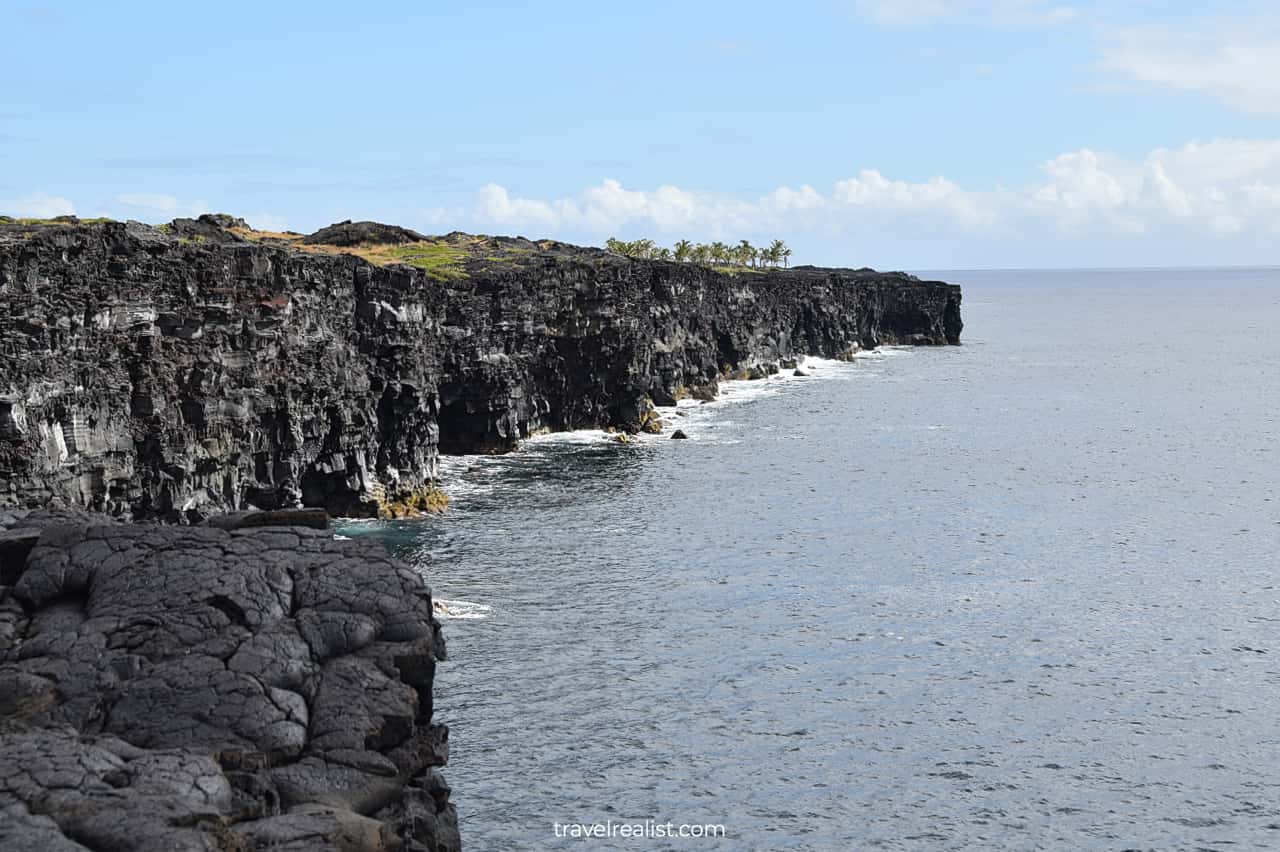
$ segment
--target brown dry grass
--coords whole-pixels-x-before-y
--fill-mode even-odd
[[[294,242],[302,240],[304,235],[299,233],[288,231],[283,232],[261,231],[245,228],[230,228],[230,232],[242,238],[257,242],[269,239]]]

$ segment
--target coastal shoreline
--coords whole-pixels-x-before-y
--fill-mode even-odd
[[[334,538],[330,516],[383,516],[439,507],[440,456],[509,452],[533,434],[599,428],[617,440],[664,435],[663,414],[797,368],[805,353],[843,359],[885,344],[958,345],[960,288],[899,273],[806,268],[731,273],[689,264],[627,258],[564,244],[450,234],[429,245],[451,258],[448,273],[319,248],[249,230],[227,216],[206,216],[157,228],[133,222],[0,224],[0,290],[11,303],[0,324],[0,757],[11,767],[42,759],[79,775],[69,785],[13,773],[0,778],[6,819],[0,843],[63,849],[328,848],[452,852],[459,847],[456,815],[439,768],[448,760],[448,729],[432,721],[432,682],[445,645],[424,578],[371,543]]]
[[[0,505],[36,507],[54,501],[128,518],[193,523],[227,511],[310,506],[337,516],[374,516],[398,505],[429,504],[441,454],[505,452],[537,432],[601,427],[632,435],[657,428],[655,409],[686,397],[713,399],[722,379],[770,375],[807,353],[833,358],[884,344],[942,345],[960,342],[960,288],[899,273],[805,267],[733,273],[686,263],[638,260],[554,242],[451,234],[430,244],[455,262],[447,274],[400,263],[377,264],[351,253],[299,250],[297,242],[247,230],[226,217],[208,216],[155,228],[137,223],[0,225],[0,284],[12,307],[0,321]]]

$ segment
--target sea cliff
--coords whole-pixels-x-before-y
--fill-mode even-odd
[[[218,513],[249,508],[320,507],[335,515],[373,515],[406,504],[430,505],[439,453],[505,452],[534,431],[600,427],[632,432],[656,427],[652,409],[688,394],[710,399],[724,376],[764,376],[804,354],[834,357],[886,343],[936,345],[960,342],[960,288],[899,273],[813,268],[725,271],[691,264],[638,260],[555,242],[452,234],[438,239],[373,223],[341,223],[311,235],[263,233],[223,215],[153,227],[133,222],[0,222],[0,506],[67,505],[127,518],[195,523]]]

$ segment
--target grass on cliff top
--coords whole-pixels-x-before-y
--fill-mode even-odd
[[[349,247],[296,244],[295,248],[313,253],[330,254],[351,254],[379,266],[403,264],[425,271],[429,277],[443,281],[457,280],[467,277],[463,264],[469,253],[466,248],[445,242],[421,241],[400,245],[378,244],[365,244]]]
[[[455,280],[467,277],[462,264],[470,254],[465,248],[448,243],[424,241],[401,245],[378,245],[369,247],[359,255],[372,262],[382,265],[394,263],[403,263],[422,270],[432,277],[443,281]]]

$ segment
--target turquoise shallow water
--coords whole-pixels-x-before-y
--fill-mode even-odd
[[[1280,582],[1276,554],[1280,540],[1280,270],[944,273],[965,287],[965,346],[891,352],[848,365],[818,364],[813,378],[735,386],[729,400],[671,417],[693,440],[615,445],[592,433],[537,440],[510,457],[448,460],[453,509],[442,519],[345,526],[345,535],[374,535],[425,571],[439,598],[485,605],[446,622],[451,659],[438,670],[437,714],[452,727],[450,779],[469,849],[533,849],[576,844],[555,838],[552,823],[640,820],[725,824],[726,841],[594,840],[590,848],[856,849],[1273,848],[1280,844],[1280,723]]]

